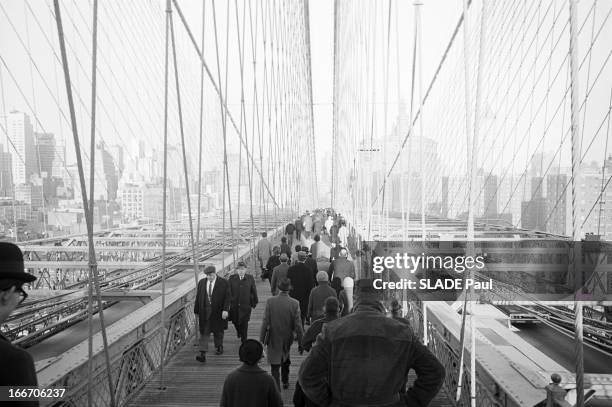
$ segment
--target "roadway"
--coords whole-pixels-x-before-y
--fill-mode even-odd
[[[28,352],[33,356],[35,362],[58,356],[69,349],[87,339],[89,330],[87,318],[59,332],[32,346],[27,348]],[[133,312],[137,309],[143,306],[143,302],[135,300],[121,301],[105,309],[104,314],[105,322],[107,327]],[[166,292],[170,291],[189,279],[193,279],[193,269],[187,269],[166,280]],[[94,334],[100,331],[99,314],[95,314],[93,320]],[[149,288],[149,290],[161,290],[161,282]],[[207,262],[213,260],[207,258]]]
[[[534,324],[529,324],[515,325],[520,330],[516,331],[519,336],[571,372],[575,371],[574,348],[574,343],[573,338],[543,323],[538,323]],[[612,356],[584,344],[584,365],[586,373],[597,373],[612,374]]]

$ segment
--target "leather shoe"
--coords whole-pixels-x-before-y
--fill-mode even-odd
[[[219,355],[223,354],[223,346],[221,345],[222,346],[218,346],[216,349],[216,354]]]
[[[196,360],[202,363],[205,363],[206,361],[206,357],[204,352],[202,352],[198,357],[197,355]]]

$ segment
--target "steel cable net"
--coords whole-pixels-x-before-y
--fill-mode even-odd
[[[430,3],[419,5],[423,18],[421,39],[415,43],[413,34],[403,30],[414,14],[394,1],[363,5],[359,2],[339,1],[336,6],[335,25],[334,138],[339,158],[334,166],[334,194],[351,200],[335,199],[365,232],[369,226],[377,237],[405,235],[402,229],[418,229],[420,213],[432,218],[467,219],[471,154],[467,151],[466,116],[471,117],[470,127],[478,131],[475,157],[476,173],[473,188],[475,220],[486,223],[543,231],[566,236],[571,235],[571,175],[570,107],[569,6],[566,2],[548,1],[486,2],[484,44],[480,50],[483,1],[471,1],[469,8],[468,55],[464,54],[461,10],[457,10],[456,26],[449,30],[446,48],[422,63],[433,68],[422,75],[422,92],[419,88],[419,45],[426,52],[433,28],[427,29],[435,20]],[[612,236],[611,200],[607,199],[612,161],[608,161],[608,147],[612,74],[610,67],[612,24],[612,4],[600,1],[581,1],[578,5],[577,49],[578,57],[580,168],[582,181],[578,187],[579,203],[577,217],[584,233]],[[480,111],[476,118],[477,75],[480,52],[483,61],[480,91]],[[471,106],[466,106],[464,59],[468,61]],[[396,222],[388,229],[389,216],[409,218],[409,224]]]
[[[203,80],[203,189],[205,210],[213,203],[222,203],[223,153],[223,121],[227,120],[229,190],[225,201],[231,201],[235,223],[249,217],[251,200],[255,214],[280,207],[297,209],[313,206],[316,195],[316,179],[294,163],[313,158],[309,47],[306,32],[306,14],[303,2],[215,2],[204,2],[204,21],[200,4],[184,4],[185,19],[199,40],[204,22],[203,54],[213,76]],[[145,209],[128,204],[140,190],[129,185],[151,184],[146,193],[161,185],[163,157],[164,81],[164,32],[165,1],[144,3],[101,4],[98,19],[97,115],[96,138],[98,144],[94,183],[96,200],[113,203],[111,211],[123,200],[124,221],[140,220],[145,215],[158,222],[163,216],[155,200],[145,200]],[[21,156],[9,130],[11,111],[26,113],[34,132],[53,134],[56,147],[52,158],[56,177],[68,180],[66,186],[74,197],[81,197],[75,164],[66,95],[62,90],[62,71],[52,4],[27,1],[19,4],[0,2],[3,40],[0,45],[2,88],[0,132],[3,151],[11,151],[14,159],[28,165],[37,164],[29,157]],[[68,61],[71,68],[75,105],[85,170],[88,175],[91,68],[91,4],[79,2],[62,3]],[[194,200],[197,193],[201,62],[175,11],[174,20],[189,181]],[[174,74],[170,69],[168,136],[168,219],[184,219],[186,202]],[[227,111],[221,107],[215,85],[221,91]],[[28,168],[29,172],[51,179],[36,168]],[[48,190],[42,200],[52,205],[53,199]]]

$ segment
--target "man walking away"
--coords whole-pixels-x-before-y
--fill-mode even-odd
[[[301,234],[304,229],[303,223],[301,218],[297,218],[295,222],[295,230],[297,242],[301,240]]]
[[[299,382],[306,396],[315,403],[322,406],[383,406],[388,407],[427,406],[440,390],[444,379],[445,371],[443,366],[431,352],[414,335],[409,326],[385,316],[381,292],[374,288],[373,280],[360,280],[358,284],[357,299],[353,313],[325,324],[310,353],[301,366],[299,374]],[[410,368],[415,370],[417,378],[412,387],[405,392],[406,379]]]
[[[274,268],[280,264],[280,246],[274,246],[272,250],[272,256],[268,260],[265,266],[264,272],[262,274],[261,279],[268,279],[271,284],[271,279],[272,273]]]
[[[27,294],[22,287],[24,283],[30,283],[36,280],[36,277],[24,271],[23,255],[19,247],[12,243],[0,242],[0,325],[4,323],[13,311],[27,298]],[[37,378],[33,359],[27,351],[12,345],[10,341],[0,333],[0,386],[21,387],[37,387]],[[39,407],[39,401],[21,401],[20,406]]]
[[[242,343],[239,349],[239,357],[243,365],[229,374],[226,378],[223,387],[220,407],[283,407],[283,402],[280,393],[273,378],[266,372],[257,365],[263,355],[263,347],[261,343],[252,339],[248,339]]]
[[[270,363],[272,375],[279,389],[282,378],[283,388],[288,389],[289,383],[290,349],[294,339],[294,334],[297,335],[298,345],[302,340],[303,332],[300,307],[299,302],[288,295],[290,287],[290,281],[286,278],[279,282],[279,295],[267,299],[260,335],[260,339],[267,347],[268,362]],[[302,351],[301,344],[298,349]]]
[[[289,259],[285,253],[280,254],[280,265],[274,268],[273,270],[271,282],[271,291],[273,295],[278,295],[278,283],[284,278],[286,278],[289,267],[290,267],[288,263]]]
[[[305,333],[302,342],[302,348],[307,351],[310,351],[314,342],[325,324],[338,318],[339,306],[338,300],[334,297],[330,297],[325,300],[323,310],[324,308],[324,316],[314,321],[307,331]],[[320,407],[305,396],[298,381],[296,384],[296,388],[293,397],[294,407]]]
[[[289,258],[291,255],[291,248],[290,243],[287,242],[287,238],[283,236],[281,239],[280,252],[281,253],[286,253]]]
[[[217,276],[215,266],[210,265],[204,268],[205,279],[201,279],[198,283],[196,298],[194,306],[194,312],[199,318],[199,326],[200,334],[199,345],[200,355],[195,358],[202,363],[206,362],[206,354],[208,350],[210,333],[214,335],[214,345],[218,355],[223,354],[223,346],[224,330],[227,329],[227,320],[229,313],[231,295],[229,285],[227,281],[221,277]]]
[[[257,257],[260,264],[260,268],[262,272],[266,265],[268,260],[272,254],[272,246],[271,242],[267,238],[267,233],[262,231],[260,241],[257,243],[256,250]]]
[[[327,272],[323,271],[319,271],[316,276],[318,286],[311,290],[309,298],[307,317],[311,322],[323,316],[323,307],[326,300],[330,297],[336,298],[337,296],[336,291],[329,285]]]
[[[300,306],[302,323],[306,320],[309,296],[311,291],[315,284],[315,280],[313,276],[312,271],[305,263],[306,257],[307,257],[305,252],[300,252],[299,254],[298,263],[290,267],[287,273],[287,277],[291,283],[291,287],[290,296],[299,301]]]
[[[340,251],[337,259],[332,262],[328,271],[328,274],[331,275],[331,283],[333,288],[338,292],[342,289],[342,284],[345,278],[348,277],[355,279],[355,268],[354,263],[348,260],[348,250],[343,248]]]
[[[236,330],[238,338],[243,342],[247,339],[248,328],[248,324],[251,314],[251,310],[255,308],[258,302],[257,292],[254,278],[250,275],[246,273],[247,265],[241,261],[237,263],[236,274],[230,275],[229,281],[231,300],[230,317]]]
[[[296,226],[293,224],[295,223],[288,223],[285,228],[285,234],[288,240],[289,247],[290,246],[293,244],[294,233],[296,229]]]

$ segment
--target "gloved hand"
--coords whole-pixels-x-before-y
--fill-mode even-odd
[[[228,317],[228,312],[224,310],[223,312],[222,310],[222,319],[226,320]]]

